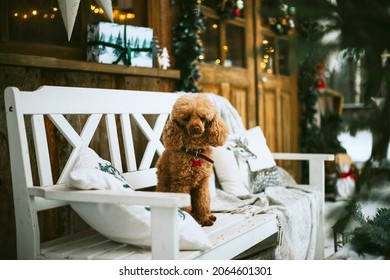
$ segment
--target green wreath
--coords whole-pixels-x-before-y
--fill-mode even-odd
[[[205,28],[203,19],[204,17],[200,10],[200,2],[197,0],[180,0],[181,8],[181,15],[178,21],[173,28],[173,46],[175,57],[175,66],[180,70],[181,76],[179,83],[179,88],[181,91],[192,92],[199,92],[202,90],[197,86],[197,81],[200,80],[201,76],[198,65],[200,58],[204,51],[200,37],[200,33],[204,32]]]
[[[281,35],[288,35],[289,31],[295,28],[295,22],[293,17],[295,13],[295,8],[286,4],[281,0],[264,0],[261,9],[261,15],[263,24],[270,27],[276,34]]]

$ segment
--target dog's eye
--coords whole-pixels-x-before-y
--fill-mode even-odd
[[[206,119],[207,118],[203,116],[199,116],[200,119],[203,123]]]
[[[182,118],[184,119],[183,120],[186,122],[188,122],[190,120],[190,116],[186,116]]]

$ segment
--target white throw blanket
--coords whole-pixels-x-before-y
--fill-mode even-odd
[[[302,186],[296,185],[297,186],[279,187],[268,187],[261,193],[238,197],[217,189],[216,195],[211,199],[211,211],[216,212],[243,213],[243,214],[254,215],[265,213],[271,213],[276,214],[279,224],[279,245],[276,251],[279,259],[292,259],[301,260],[314,258],[316,233],[318,225],[318,205],[319,193],[313,189],[306,188]]]

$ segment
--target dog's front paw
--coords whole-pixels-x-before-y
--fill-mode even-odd
[[[209,217],[207,219],[200,222],[198,222],[202,225],[200,226],[212,226],[216,220],[217,219],[216,216],[212,215],[209,215]]]

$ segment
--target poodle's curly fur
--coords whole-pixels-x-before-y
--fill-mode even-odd
[[[164,128],[162,138],[165,150],[157,162],[157,179],[158,179],[156,191],[165,192],[189,193],[191,197],[191,207],[185,207],[184,210],[188,212],[194,217],[197,222],[203,226],[209,226],[213,224],[216,219],[216,217],[210,213],[210,197],[208,184],[212,171],[212,147],[220,146],[224,145],[228,135],[227,127],[219,115],[212,103],[206,95],[198,93],[199,94],[190,93],[192,94],[186,94],[178,98],[174,105],[170,116]]]

